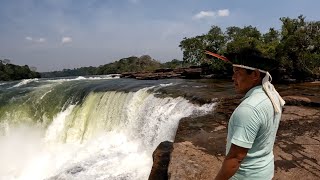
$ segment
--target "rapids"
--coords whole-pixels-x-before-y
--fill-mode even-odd
[[[152,166],[152,153],[159,143],[166,140],[173,141],[179,121],[182,117],[203,115],[213,110],[215,103],[206,103],[201,105],[195,104],[180,96],[159,96],[161,89],[176,86],[185,87],[186,83],[182,80],[141,81],[130,79],[120,79],[116,76],[98,76],[96,77],[80,77],[53,79],[36,79],[8,82],[0,82],[0,179],[8,180],[13,179],[67,179],[133,179],[142,180],[147,179]],[[200,85],[194,85],[195,89]]]

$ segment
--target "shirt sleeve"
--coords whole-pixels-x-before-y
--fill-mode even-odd
[[[233,135],[231,138],[231,143],[233,144],[241,147],[250,149],[251,148],[258,133],[260,127],[261,121],[258,116],[254,107],[246,106],[239,106],[235,111],[233,115],[233,127],[232,125],[233,131]]]

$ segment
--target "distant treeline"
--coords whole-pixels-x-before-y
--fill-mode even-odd
[[[187,67],[191,64],[175,59],[169,62],[164,63],[160,63],[159,61],[153,59],[148,55],[144,55],[140,57],[131,56],[133,57],[124,58],[117,61],[96,67],[84,67],[72,69],[64,69],[60,71],[47,72],[41,73],[41,77],[48,78],[56,77],[75,76],[95,75],[118,74],[128,72],[133,72],[152,71],[161,68],[176,68]]]
[[[226,28],[227,29],[223,32],[219,26],[212,26],[208,33],[206,34],[188,38],[184,38],[179,45],[183,52],[183,61],[193,64],[208,64],[214,73],[223,73],[227,72],[232,73],[226,64],[221,61],[211,59],[209,62],[203,51],[208,50],[223,55],[246,52],[244,50],[258,53],[265,57],[277,60],[279,64],[279,73],[278,74],[280,78],[296,79],[298,81],[302,81],[319,76],[320,70],[320,21],[307,21],[301,14],[299,17],[294,19],[286,17],[279,18],[282,24],[280,31],[273,28],[270,28],[268,32],[262,33],[255,27],[251,26],[239,27],[234,26]]]
[[[31,71],[28,65],[23,66],[15,65],[10,63],[10,60],[6,59],[2,60],[0,58],[0,81],[21,80],[19,79],[21,79],[40,78],[40,74],[38,72],[34,72],[37,70],[34,68],[30,68],[32,69]]]

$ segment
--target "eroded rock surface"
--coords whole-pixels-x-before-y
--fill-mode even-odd
[[[164,141],[166,142],[161,142],[156,149],[153,154],[153,166],[151,172],[149,176],[149,180],[159,180],[168,179],[168,172],[167,170],[169,165],[170,159],[170,155],[173,149],[173,143],[168,141]]]

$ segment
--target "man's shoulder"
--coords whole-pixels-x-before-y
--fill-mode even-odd
[[[247,117],[259,117],[262,115],[272,113],[273,107],[271,102],[266,93],[262,92],[256,92],[258,93],[254,93],[244,99],[240,104],[234,111],[235,117],[239,117],[242,118],[246,116]]]
[[[271,105],[271,102],[267,95],[264,91],[258,91],[260,92],[253,93],[241,102],[240,106],[246,106],[257,107],[263,105],[261,106],[267,105]]]
[[[250,119],[255,118],[258,112],[257,109],[253,106],[245,103],[241,103],[234,111],[232,114],[231,119],[233,121],[239,123],[248,123]]]

